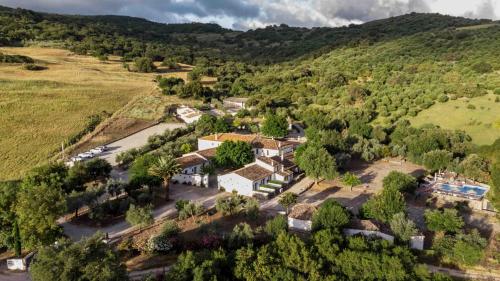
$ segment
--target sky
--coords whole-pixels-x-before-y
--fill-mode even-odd
[[[312,27],[325,26],[332,27],[346,25],[353,23],[357,24],[373,20],[414,12],[429,12],[474,18],[500,19],[500,0],[0,0],[0,5],[12,7],[19,7],[38,11],[69,14],[101,15],[106,14],[136,16],[163,23],[204,22],[215,22],[226,28],[241,30],[253,29],[275,24],[286,24],[292,26]]]

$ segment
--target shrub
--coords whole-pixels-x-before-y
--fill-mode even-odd
[[[240,211],[243,207],[245,203],[245,198],[241,195],[236,194],[238,193],[232,193],[232,195],[228,197],[223,198],[221,197],[217,198],[216,203],[216,210],[224,215],[233,215],[239,213]]]
[[[173,220],[167,220],[163,225],[162,227],[161,234],[167,237],[172,237],[176,235],[180,232],[180,229],[177,223]]]
[[[444,95],[440,95],[438,98],[438,101],[442,103],[443,103],[449,100],[448,96],[443,94]]]
[[[280,233],[282,232],[286,232],[288,229],[288,222],[286,217],[282,215],[278,215],[272,219],[267,221],[264,228],[265,233],[274,238],[277,238]]]
[[[205,210],[204,206],[198,203],[190,202],[189,203],[185,205],[181,211],[179,213],[179,219],[183,220],[189,218],[193,218],[202,214]]]
[[[410,237],[414,235],[418,232],[417,231],[415,224],[412,220],[406,218],[406,215],[403,213],[399,213],[394,215],[390,222],[390,225],[391,229],[396,236],[397,237],[402,241],[408,241],[412,238]]]
[[[152,60],[151,58],[143,57],[139,57],[134,60],[134,63],[137,71],[139,72],[148,73],[153,72],[156,70],[156,66],[154,65]]]
[[[147,248],[148,252],[152,252],[163,253],[169,252],[173,247],[173,243],[170,240],[168,236],[160,234],[160,235],[152,237],[148,240]]]
[[[333,199],[327,199],[320,207],[313,217],[312,221],[312,225],[313,229],[317,230],[322,229],[339,229],[344,226],[348,224],[350,219],[350,215],[344,207],[339,203]]]
[[[46,70],[47,68],[47,67],[34,64],[30,64],[32,63],[28,64],[24,64],[23,66],[23,69],[31,71],[37,71]]]
[[[245,213],[249,219],[254,220],[258,219],[259,213],[259,203],[257,199],[253,198],[248,198],[246,201],[244,209],[245,209]]]
[[[500,88],[497,88],[492,92],[496,95],[500,95]]]
[[[461,229],[464,224],[462,217],[460,217],[456,209],[447,208],[442,211],[436,210],[426,210],[424,215],[427,228],[432,231],[437,232],[455,233]]]
[[[488,73],[493,71],[493,66],[492,68],[491,64],[484,62],[478,62],[472,66],[472,69],[478,73]]]
[[[467,107],[467,109],[471,109],[472,110],[476,109],[476,107],[474,105],[470,104],[468,104]]]
[[[391,171],[383,180],[383,188],[386,189],[392,189],[397,190],[401,192],[412,192],[416,189],[417,185],[417,183],[416,179],[412,176],[401,172],[395,171]]]

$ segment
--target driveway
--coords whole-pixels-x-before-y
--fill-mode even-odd
[[[149,137],[156,134],[163,134],[167,130],[172,130],[178,128],[183,128],[187,125],[183,123],[160,123],[153,126],[133,134],[129,136],[119,140],[111,143],[107,145],[108,150],[99,156],[99,157],[108,161],[112,166],[116,166],[117,164],[115,160],[117,154],[124,151],[134,148],[140,147],[146,144]]]
[[[180,199],[184,199],[201,203],[207,208],[211,208],[215,205],[215,201],[218,196],[219,192],[216,188],[203,188],[177,184],[172,184],[170,188],[170,199],[169,203],[153,210],[153,214],[156,222],[166,217],[174,215],[177,211],[175,208],[175,202]],[[84,237],[88,237],[99,231],[104,233],[108,233],[110,239],[118,237],[135,229],[136,228],[130,226],[125,220],[123,220],[117,223],[103,227],[94,227],[70,223],[72,222],[67,222],[60,224],[63,226],[65,234],[69,236],[73,241],[77,241]]]

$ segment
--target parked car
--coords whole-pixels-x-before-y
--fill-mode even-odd
[[[75,157],[71,157],[70,160],[70,161],[75,162],[81,161],[84,160],[80,157],[76,156]]]
[[[90,158],[91,158],[95,155],[91,152],[83,152],[85,153],[81,153],[76,156],[83,158],[83,159]]]

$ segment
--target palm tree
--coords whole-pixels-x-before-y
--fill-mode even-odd
[[[181,171],[181,168],[174,158],[170,156],[160,156],[157,160],[148,170],[149,174],[155,176],[163,178],[163,184],[165,189],[166,195],[166,200],[169,200],[169,185],[170,179]]]

